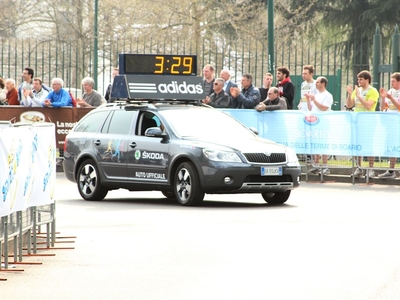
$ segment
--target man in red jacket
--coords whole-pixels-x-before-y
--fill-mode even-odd
[[[20,104],[18,100],[18,91],[15,86],[15,80],[9,78],[8,80],[7,78],[5,84],[7,92],[6,97],[6,102],[10,105],[20,105]]]
[[[290,72],[288,68],[286,67],[278,67],[276,77],[278,82],[277,86],[279,90],[280,94],[280,96],[285,98],[287,102],[288,109],[293,109],[293,102],[295,91],[295,87],[290,78]]]

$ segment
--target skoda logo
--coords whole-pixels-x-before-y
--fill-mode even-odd
[[[141,158],[141,154],[140,150],[136,150],[134,155],[136,160],[139,160]]]
[[[268,152],[263,153],[268,157],[272,156],[271,155],[271,154],[272,153]]]

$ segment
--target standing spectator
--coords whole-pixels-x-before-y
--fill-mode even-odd
[[[232,87],[230,90],[232,97],[232,108],[242,108],[253,109],[259,104],[260,100],[260,93],[258,88],[253,86],[252,81],[252,75],[248,73],[243,74],[241,82],[242,88],[241,92],[238,87]]]
[[[319,112],[330,111],[333,103],[333,97],[331,93],[326,90],[328,82],[326,78],[321,76],[316,79],[315,85],[318,92],[315,95],[310,92],[305,95],[307,102],[307,106],[309,111],[315,111]],[[323,169],[316,167],[308,172],[315,174],[319,174],[322,172],[323,175],[329,175],[330,172],[327,166],[328,162],[328,155],[322,155],[322,159]],[[320,155],[314,155],[314,163],[318,167],[320,159]]]
[[[29,90],[30,89],[23,89],[23,92],[24,100],[21,101],[20,104],[27,107],[43,107],[43,103],[47,96],[48,96],[49,92],[43,88],[42,80],[39,78],[34,78],[33,81],[33,89]]]
[[[354,107],[354,112],[374,112],[379,98],[379,93],[376,88],[371,86],[372,77],[369,71],[364,70],[357,74],[358,84],[353,88],[351,85],[347,86],[347,91],[348,95],[346,103],[346,107]],[[351,176],[355,178],[360,176],[364,173],[361,168],[361,163],[362,157],[357,157],[356,160],[357,166],[354,172]],[[369,167],[373,169],[375,157],[368,157]],[[370,169],[368,173],[368,177],[374,177],[375,173],[374,170]]]
[[[202,102],[216,108],[228,108],[230,103],[230,100],[228,95],[223,89],[224,83],[225,81],[221,78],[217,78],[214,82],[214,93],[213,93],[204,100]]]
[[[52,91],[48,94],[46,99],[44,100],[43,105],[45,107],[52,107],[56,108],[65,106],[69,106],[71,107],[73,106],[72,101],[72,99],[70,95],[63,87],[64,81],[60,78],[53,78],[51,81]]]
[[[3,78],[0,77],[0,105],[5,105],[6,103],[7,91],[6,93],[5,84]]]
[[[297,107],[300,110],[304,111],[308,111],[309,109],[308,108],[306,94],[311,94],[316,95],[317,91],[315,84],[315,80],[313,79],[314,71],[314,67],[311,65],[304,65],[303,68],[302,77],[304,81],[302,82],[301,87],[301,92],[300,90],[301,97],[299,103]],[[312,156],[308,154],[307,155],[307,163],[312,163]]]
[[[111,99],[111,93],[112,89],[113,81],[115,77],[115,76],[119,75],[119,70],[118,68],[114,68],[112,72],[112,78],[111,82],[108,86],[104,97],[107,102],[112,102]]]
[[[15,81],[16,80],[8,78],[10,79],[6,79],[5,83],[6,91],[7,89],[6,99],[6,103],[8,103],[10,105],[19,105],[18,98],[18,91],[15,86]]]
[[[269,90],[272,85],[273,79],[273,75],[270,73],[265,73],[263,77],[263,85],[260,89],[259,87],[260,95],[261,102],[262,101],[267,100]]]
[[[256,106],[256,110],[258,111],[262,111],[267,110],[267,111],[280,110],[286,110],[287,108],[287,104],[285,99],[279,96],[279,92],[278,88],[274,87],[272,87],[268,90],[267,97],[267,98]]]
[[[228,95],[229,97],[230,106],[232,101],[232,96],[230,92],[230,88],[233,87],[237,87],[237,84],[230,79],[231,77],[230,72],[227,70],[221,70],[220,74],[220,78],[221,78],[225,81],[223,89]]]
[[[385,111],[389,113],[397,113],[400,109],[400,72],[396,72],[391,75],[391,84],[392,88],[386,92],[384,88],[380,88],[381,102],[381,111]],[[395,178],[397,173],[393,170],[387,170],[385,173],[378,175],[378,178],[384,179],[387,178]],[[389,168],[394,170],[397,158],[392,156],[389,160]]]
[[[23,71],[22,73],[23,81],[19,87],[18,90],[18,101],[20,102],[23,100],[25,100],[25,97],[23,91],[25,89],[29,91],[30,92],[33,88],[33,83],[34,71],[32,68],[28,67],[26,67]],[[48,92],[50,91],[50,89],[42,83],[42,88]]]
[[[82,81],[82,85],[84,92],[84,93],[81,100],[80,98],[76,99],[77,104],[81,107],[96,107],[101,105],[103,101],[102,95],[95,90],[94,91],[94,86],[95,84],[93,79],[89,77],[85,77]]]
[[[211,94],[214,92],[213,87],[215,78],[215,69],[212,65],[208,64],[204,66],[203,71],[203,81],[202,79],[203,91],[204,91],[206,96],[212,95]]]
[[[285,98],[287,102],[288,109],[292,109],[293,107],[293,102],[295,91],[295,87],[290,78],[290,72],[288,68],[286,67],[281,67],[277,69],[277,78],[278,82],[277,86],[280,92],[280,96]]]
[[[305,65],[303,68],[302,77],[304,81],[301,84],[301,92],[300,90],[301,97],[299,102],[298,107],[299,110],[308,111],[308,101],[306,97],[306,94],[310,94],[315,95],[317,92],[316,84],[316,80],[313,79],[314,71],[314,67],[311,65]]]
[[[29,91],[31,91],[33,87],[33,80],[34,72],[32,68],[26,67],[23,71],[22,73],[23,81],[20,85],[18,89],[18,101],[20,102],[26,99],[25,98],[23,91],[25,89]]]

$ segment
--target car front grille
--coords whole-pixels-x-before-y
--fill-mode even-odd
[[[245,178],[244,182],[249,183],[256,183],[261,182],[259,183],[266,182],[291,182],[293,181],[291,176],[290,175],[274,176],[268,176],[254,175],[250,175]]]
[[[264,153],[243,153],[243,154],[249,163],[282,163],[286,162],[286,157],[285,153],[271,153],[268,155]]]

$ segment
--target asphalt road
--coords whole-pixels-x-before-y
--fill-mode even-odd
[[[40,252],[57,254],[53,256],[25,258],[26,262],[42,262],[42,265],[23,265],[24,272],[1,272],[0,276],[8,280],[0,283],[0,299],[274,299],[324,299],[400,299],[400,245],[398,231],[400,224],[399,186],[374,185],[370,186],[351,185],[346,183],[302,183],[284,206],[268,206],[259,195],[207,195],[203,207],[182,207],[173,200],[166,200],[160,192],[135,193],[122,190],[110,192],[106,200],[99,202],[88,202],[81,200],[75,186],[57,173],[57,229],[60,236],[76,236],[73,244],[56,244],[57,247],[75,247],[69,250],[55,249]]]

